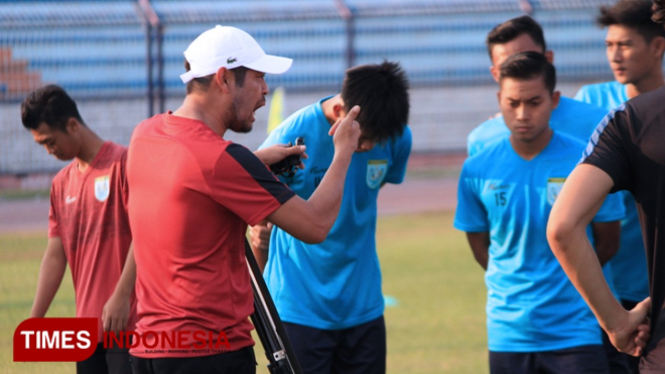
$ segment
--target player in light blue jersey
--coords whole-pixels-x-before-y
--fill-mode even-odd
[[[341,211],[327,239],[322,244],[305,244],[278,228],[273,229],[268,243],[266,238],[267,227],[260,226],[252,228],[252,240],[255,253],[259,261],[267,256],[264,277],[305,373],[385,373],[386,351],[385,325],[383,320],[384,304],[381,286],[381,275],[375,241],[378,191],[384,183],[401,183],[404,178],[412,140],[410,128],[406,126],[409,111],[408,84],[405,74],[397,63],[384,62],[355,67],[346,72],[341,94],[325,98],[294,113],[272,132],[261,147],[294,142],[298,136],[304,138],[308,156],[303,162],[306,168],[282,180],[301,197],[307,198],[322,179],[333,158],[333,142],[328,133],[332,125],[354,105],[361,107],[357,120],[361,129],[361,139],[348,171]]]
[[[662,68],[663,53],[665,49],[665,32],[662,27],[651,20],[651,0],[621,0],[611,7],[601,7],[597,21],[599,25],[608,29],[605,42],[608,61],[616,80],[608,82],[583,86],[576,95],[575,99],[598,106],[608,111],[612,110],[632,98],[661,87],[664,83]],[[618,298],[626,309],[632,309],[641,301],[649,295],[649,290],[646,255],[635,200],[629,191],[620,191],[626,211],[626,216],[621,223],[621,238],[619,252],[609,261],[613,271],[613,285]],[[627,373],[638,374],[639,359],[628,355],[623,355],[627,368]]]
[[[615,81],[584,86],[576,94],[575,99],[596,105],[609,110],[617,107],[623,103],[643,93],[652,91],[662,86],[664,81],[662,68],[663,54],[665,50],[665,30],[659,25],[651,20],[651,0],[621,0],[611,7],[601,7],[597,21],[600,26],[607,27],[607,34],[605,39],[607,59],[614,75]]]
[[[596,126],[607,112],[594,105],[588,105],[566,97],[560,97],[559,106],[552,113],[550,121],[550,125],[553,130],[559,131],[572,136],[584,142],[588,141]],[[471,156],[479,152],[489,144],[498,139],[505,138],[510,135],[510,131],[506,126],[502,115],[487,120],[472,130],[467,137],[467,147],[468,155]]]
[[[465,161],[459,183],[458,202],[454,224],[456,228],[465,231],[475,258],[486,271],[487,299],[487,320],[490,372],[494,374],[561,373],[608,373],[608,366],[599,326],[590,310],[568,279],[549,248],[546,237],[546,226],[550,210],[566,178],[580,159],[586,143],[549,127],[550,114],[559,102],[559,93],[555,90],[555,69],[540,52],[523,52],[510,57],[500,68],[499,105],[511,133]],[[597,243],[617,243],[619,221],[624,216],[619,199],[609,197],[595,218],[595,222],[602,222],[608,229],[596,236]]]
[[[529,16],[519,16],[498,25],[489,32],[486,40],[488,51],[492,65],[489,70],[497,82],[499,77],[498,71],[500,65],[510,56],[515,53],[530,51],[543,53],[551,64],[554,58],[553,51],[547,50],[543,31],[540,25]],[[551,112],[550,125],[553,130],[563,132],[586,142],[606,113],[603,109],[598,107],[567,98],[561,96],[558,107]],[[486,146],[499,139],[507,137],[510,133],[505,124],[503,116],[498,116],[480,125],[471,132],[468,137],[468,152],[470,156],[479,152]],[[625,366],[621,358],[615,359],[616,351],[605,336],[604,343],[610,357],[611,368],[615,366],[615,361],[620,361],[619,366]],[[608,262],[602,269],[612,290],[616,294],[613,285],[613,269]],[[604,259],[610,258],[613,254],[597,246],[598,251]],[[594,223],[595,228],[601,226]]]
[[[622,84],[616,81],[607,82],[582,86],[575,96],[575,100],[597,106],[606,110],[606,112],[617,107],[630,99],[627,92],[627,85]]]
[[[496,26],[487,36],[487,47],[492,64],[490,71],[494,79],[498,81],[498,68],[510,55],[521,52],[532,51],[544,53],[548,60],[552,62],[554,58],[553,52],[546,49],[546,44],[541,26],[529,16],[519,16]],[[553,130],[566,133],[583,141],[587,142],[596,126],[607,112],[597,107],[579,102],[569,98],[561,97],[558,107],[552,111],[550,125]],[[474,155],[494,141],[508,136],[510,132],[506,126],[503,116],[499,115],[486,121],[472,130],[467,138],[467,151],[469,156]]]

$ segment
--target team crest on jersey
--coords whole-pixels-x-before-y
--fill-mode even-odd
[[[548,178],[547,183],[547,200],[550,205],[553,205],[561,190],[566,179],[567,178]]]
[[[369,160],[367,167],[367,176],[366,178],[367,184],[371,189],[375,189],[380,187],[385,177],[387,172],[388,164],[387,160]]]
[[[110,177],[109,175],[95,178],[95,196],[98,201],[103,202],[109,197],[110,191]]]

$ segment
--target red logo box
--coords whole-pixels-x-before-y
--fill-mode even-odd
[[[96,318],[32,318],[24,321],[16,328],[13,339],[13,362],[75,362],[82,361],[88,358],[94,353],[98,342]]]

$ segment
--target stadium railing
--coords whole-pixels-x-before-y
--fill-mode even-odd
[[[31,90],[49,83],[60,84],[77,100],[84,119],[104,138],[127,144],[134,126],[154,112],[168,109],[185,95],[179,76],[183,70],[182,50],[201,32],[217,24],[233,25],[244,29],[254,36],[267,52],[294,58],[293,68],[286,74],[266,77],[271,87],[283,86],[289,93],[318,95],[323,91],[334,93],[339,89],[344,72],[349,65],[390,60],[399,61],[408,73],[413,90],[468,87],[493,84],[488,73],[489,62],[484,44],[485,35],[495,24],[528,11],[544,26],[549,49],[555,50],[558,75],[562,81],[600,80],[611,77],[604,55],[603,31],[595,26],[593,20],[599,5],[610,4],[614,0],[540,0],[399,0],[388,2],[376,0],[282,0],[179,1],[171,0],[133,1],[31,1],[13,2],[0,0],[0,112],[0,174],[20,174],[58,170],[64,164],[53,159],[35,144],[21,125],[18,105]],[[435,141],[441,121],[436,114],[442,104],[434,99],[413,108],[411,123],[415,136],[429,139],[414,144],[414,151],[464,147],[463,141],[455,138],[447,142]],[[460,127],[459,123],[476,120],[470,115],[479,110],[470,103],[457,120],[444,125]],[[141,2],[148,3],[158,19],[158,29],[147,16]]]

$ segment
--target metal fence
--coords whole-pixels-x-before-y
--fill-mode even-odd
[[[199,33],[217,24],[238,26],[252,34],[267,52],[294,58],[294,64],[287,74],[267,77],[269,87],[283,86],[287,93],[286,114],[338,90],[346,67],[389,59],[399,61],[406,70],[412,85],[412,114],[410,122],[414,135],[414,151],[463,149],[465,133],[496,110],[484,40],[486,33],[496,24],[529,11],[544,27],[549,49],[555,50],[558,75],[562,80],[572,82],[603,80],[611,77],[604,55],[604,32],[596,27],[593,20],[598,7],[614,0],[540,0],[393,0],[388,2],[379,0],[197,1],[142,0],[136,1],[33,1],[11,2],[0,0],[0,174],[18,174],[58,170],[64,163],[54,160],[35,144],[20,123],[19,104],[28,92],[47,83],[56,83],[64,87],[77,101],[84,121],[104,138],[127,144],[134,126],[152,113],[176,109],[185,93],[178,76],[183,72],[183,50]],[[252,149],[265,137],[265,119],[267,110],[259,111],[254,133],[236,139]]]

